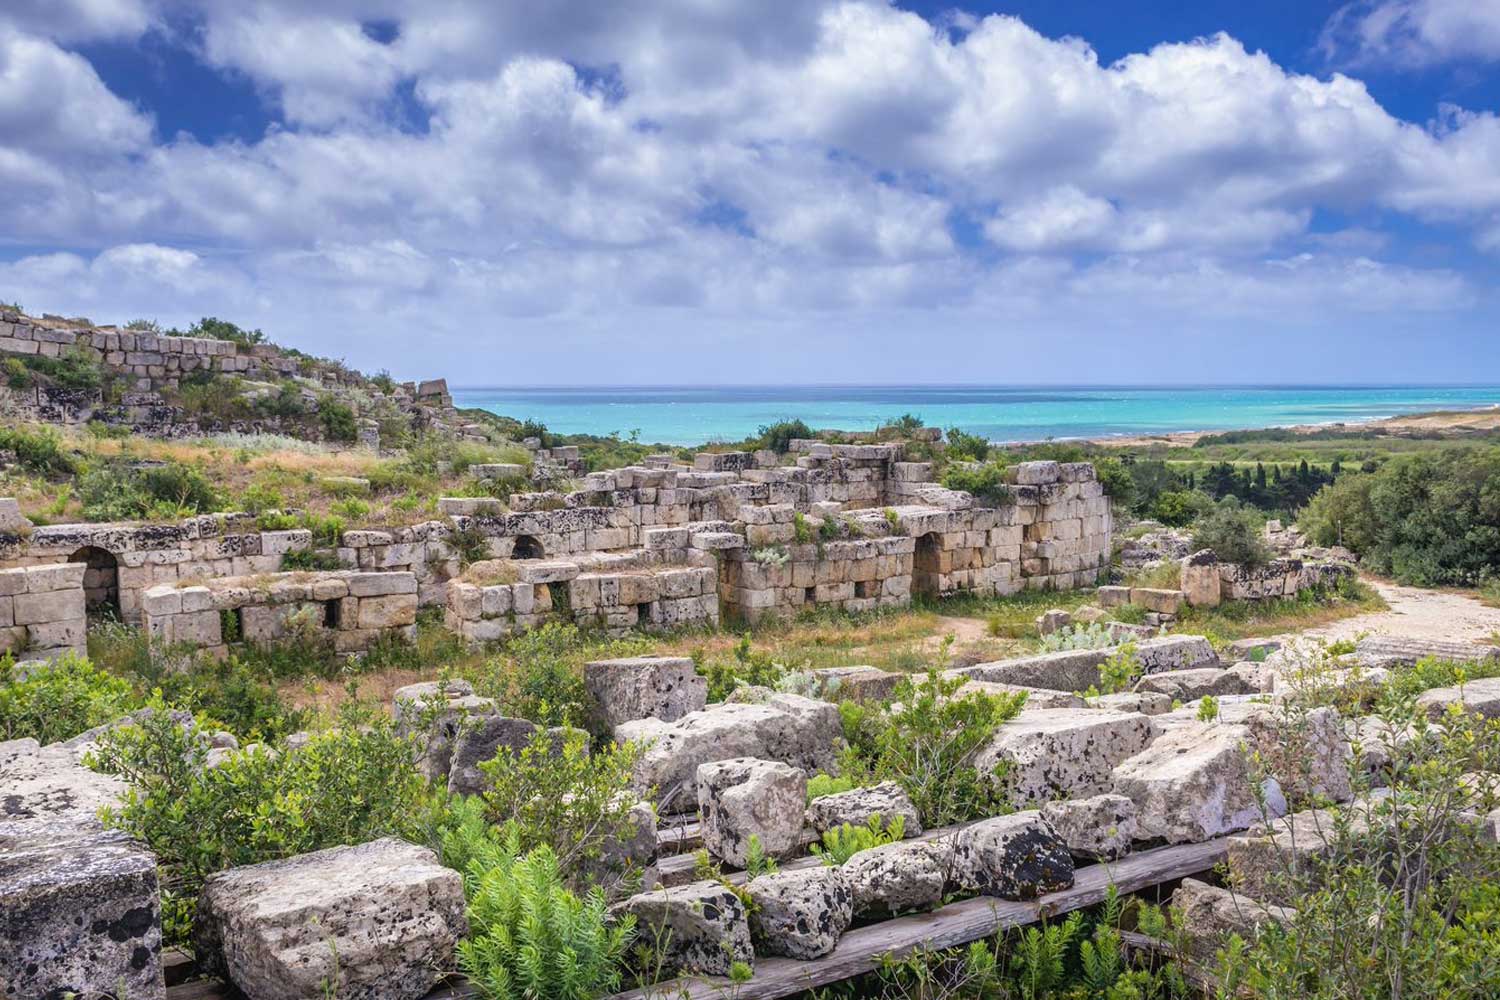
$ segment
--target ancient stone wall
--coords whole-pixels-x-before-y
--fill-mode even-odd
[[[273,643],[296,637],[326,636],[339,653],[366,652],[383,634],[396,634],[408,640],[413,639],[418,602],[416,579],[408,572],[294,572],[156,585],[146,590],[142,599],[143,627],[153,643],[188,643],[212,653],[223,653],[233,642]]]
[[[10,653],[19,661],[52,659],[69,652],[84,654],[86,650],[86,611],[83,585],[87,566],[80,564],[44,565],[0,570],[0,654]]]
[[[311,548],[312,536],[308,530],[258,531],[253,517],[242,514],[215,514],[192,517],[176,523],[105,523],[38,526],[0,535],[0,566],[30,566],[63,563],[80,564],[80,581],[87,579],[89,604],[96,608],[110,606],[124,620],[135,622],[140,616],[142,592],[152,585],[277,572],[285,552]]]

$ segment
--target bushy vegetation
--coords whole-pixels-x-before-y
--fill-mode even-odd
[[[1019,714],[1026,694],[997,695],[975,692],[958,695],[967,679],[961,677],[947,678],[934,668],[925,677],[903,679],[889,702],[872,705],[844,701],[840,706],[848,746],[840,770],[862,785],[893,779],[908,792],[925,827],[936,827],[997,814],[1005,805],[998,774],[982,774],[974,762],[1000,725]]]
[[[900,841],[904,837],[905,825],[904,817],[897,816],[888,824],[884,823],[879,813],[873,813],[863,826],[846,823],[824,832],[819,843],[812,845],[811,852],[822,860],[825,865],[836,866],[844,864],[855,854],[868,849]]]
[[[244,329],[229,321],[211,317],[203,317],[188,329],[186,336],[230,341],[241,346],[250,347],[267,342],[265,336],[259,329]]]
[[[156,855],[163,882],[163,932],[168,941],[180,944],[189,938],[199,890],[209,874],[229,868],[392,835],[421,840],[426,830],[427,784],[412,766],[413,747],[376,716],[349,720],[347,725],[316,735],[296,751],[279,753],[252,746],[208,767],[209,746],[192,726],[184,725],[159,701],[150,706],[137,723],[115,727],[101,737],[86,762],[95,769],[122,776],[131,788],[121,805],[102,814],[106,824],[143,841]]]
[[[783,455],[790,451],[790,441],[794,439],[807,439],[815,437],[815,433],[802,419],[784,420],[759,428],[756,436],[761,447]]]
[[[201,471],[176,462],[145,466],[122,461],[113,461],[90,469],[77,480],[77,492],[86,519],[96,521],[123,520],[154,517],[173,518],[219,510],[221,501],[215,487]]]
[[[1262,565],[1269,561],[1271,554],[1262,536],[1263,522],[1256,512],[1232,498],[1224,498],[1194,524],[1192,535],[1194,549],[1212,549],[1220,560],[1253,567]]]
[[[1005,481],[1005,465],[997,461],[989,461],[977,465],[955,464],[948,467],[943,474],[942,485],[950,489],[969,492],[982,502],[991,506],[1002,506],[1011,502],[1014,496],[1012,489]]]
[[[84,658],[69,653],[48,665],[30,670],[24,677],[18,676],[13,655],[3,653],[0,657],[0,738],[7,740],[31,738],[44,745],[68,739],[86,730],[114,720],[137,707],[137,699],[130,683],[98,668]]]
[[[1357,553],[1368,568],[1414,585],[1477,585],[1500,573],[1500,448],[1474,448],[1399,457],[1372,472],[1347,475],[1315,496],[1299,518],[1299,524],[1319,545],[1343,544]]]
[[[52,428],[30,428],[18,426],[0,427],[0,450],[14,453],[21,467],[35,474],[51,477],[71,475],[78,469],[75,460],[64,450],[60,435]]]
[[[619,990],[623,960],[635,933],[634,916],[610,920],[604,894],[597,886],[580,898],[565,885],[559,860],[549,847],[540,846],[523,853],[518,827],[511,825],[498,838],[486,828],[464,827],[450,836],[466,838],[464,845],[446,844],[445,854],[460,852],[469,859],[464,872],[471,935],[459,945],[459,968],[488,1000],[590,1000]]]

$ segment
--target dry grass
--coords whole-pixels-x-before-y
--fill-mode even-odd
[[[1263,637],[1309,629],[1352,617],[1388,609],[1386,602],[1367,584],[1357,583],[1341,594],[1319,601],[1307,591],[1295,598],[1254,602],[1231,602],[1212,609],[1184,608],[1174,631],[1181,633],[1202,633],[1217,641]]]

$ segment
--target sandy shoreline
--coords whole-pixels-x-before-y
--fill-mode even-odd
[[[1358,421],[1341,421],[1294,425],[1273,428],[1257,427],[1232,429],[1176,431],[1153,434],[1125,435],[1077,439],[1093,445],[1116,447],[1148,447],[1154,445],[1165,445],[1169,447],[1189,447],[1205,436],[1242,431],[1281,429],[1303,434],[1340,427],[1361,430],[1377,430],[1393,433],[1404,431],[1449,431],[1457,433],[1500,430],[1500,403],[1470,410],[1451,410],[1431,411]],[[1019,446],[1028,442],[1013,442]]]

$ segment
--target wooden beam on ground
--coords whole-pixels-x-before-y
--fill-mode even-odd
[[[1112,884],[1122,895],[1207,872],[1225,860],[1227,837],[1202,843],[1164,847],[1139,852],[1116,862],[1078,868],[1073,887],[1025,903],[978,896],[926,913],[915,914],[865,926],[846,933],[830,956],[810,961],[776,958],[756,959],[753,979],[733,988],[727,979],[715,977],[686,977],[615,995],[608,1000],[720,1000],[729,995],[741,1000],[773,1000],[868,973],[878,966],[881,955],[905,956],[919,949],[936,950],[960,946],[1007,929],[1034,923],[1101,903]],[[216,981],[200,980],[168,988],[168,1000],[228,1000],[233,992]],[[456,980],[429,993],[424,1000],[475,1000],[481,993],[469,983]],[[783,864],[783,871],[821,863],[817,858],[805,858]],[[1155,940],[1132,934],[1126,943],[1140,949]],[[923,839],[945,836],[957,826],[930,831]],[[735,873],[728,878],[742,882],[744,873]]]
[[[612,1000],[719,1000],[728,995],[741,1000],[774,1000],[874,971],[883,955],[904,956],[918,950],[937,950],[960,946],[1009,929],[1101,903],[1112,885],[1123,894],[1209,871],[1227,857],[1225,837],[1203,843],[1163,847],[1141,852],[1112,863],[1078,869],[1074,887],[1026,903],[982,897],[957,902],[928,913],[916,914],[866,926],[846,933],[830,955],[811,961],[776,958],[757,959],[753,979],[737,986],[720,977],[686,977],[615,995]]]

